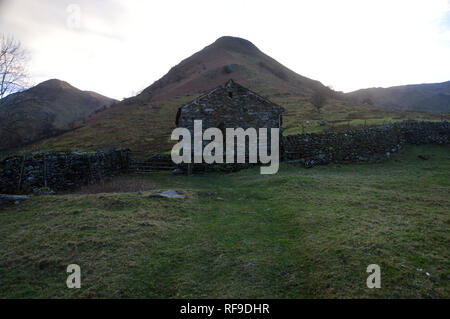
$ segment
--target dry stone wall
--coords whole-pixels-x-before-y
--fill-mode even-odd
[[[115,149],[108,151],[102,151],[94,153],[85,153],[81,152],[69,153],[62,152],[54,153],[43,153],[21,156],[14,156],[6,158],[0,160],[0,193],[8,194],[23,193],[34,193],[48,190],[59,191],[73,189],[79,186],[98,181],[107,176],[115,175],[128,169],[130,160],[129,155],[129,151],[125,149]]]
[[[393,153],[398,151],[406,144],[448,144],[450,140],[450,123],[445,121],[443,122],[428,122],[404,121],[371,128],[367,128],[342,132],[332,132],[316,134],[302,134],[286,136],[282,138],[284,153],[284,159],[288,161],[298,161],[303,163],[307,167],[324,164],[335,163],[376,161],[389,157]]]
[[[286,136],[282,138],[282,158],[287,161],[301,162],[307,167],[323,164],[353,162],[368,162],[381,160],[402,149],[405,144],[450,144],[450,122],[426,122],[406,121],[376,127],[342,132],[332,132],[317,134],[303,134]],[[98,181],[105,177],[128,171],[132,162],[129,149],[116,149],[115,150],[86,153],[79,152],[71,153],[41,153],[23,156],[11,156],[0,160],[0,193],[7,194],[46,192],[50,190],[57,191],[63,191],[73,189],[82,185]],[[230,172],[253,166],[253,164],[195,164],[192,171],[215,171]],[[159,155],[158,159],[169,160],[168,155]],[[186,171],[186,165],[178,165],[179,169]]]

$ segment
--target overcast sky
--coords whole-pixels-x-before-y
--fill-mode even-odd
[[[217,0],[196,1],[86,0],[0,0],[0,32],[12,35],[19,40],[31,55],[30,70],[35,84],[51,78],[64,80],[81,89],[90,90],[119,99],[129,96],[153,83],[181,61],[224,35],[241,37],[251,41],[264,52],[294,71],[345,92],[367,87],[450,81],[450,0],[403,1],[397,0],[352,1],[340,0],[273,1]]]

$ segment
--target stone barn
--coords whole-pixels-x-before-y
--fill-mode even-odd
[[[280,128],[280,135],[282,127],[282,114],[284,109],[280,106],[257,94],[242,86],[230,79],[225,84],[218,87],[179,108],[176,117],[176,125],[190,130],[193,137],[194,124],[194,120],[202,120],[202,127],[203,131],[211,127],[219,128],[223,133],[225,142],[225,128],[254,128],[258,130],[260,128],[268,128],[269,142],[270,144],[270,128]]]

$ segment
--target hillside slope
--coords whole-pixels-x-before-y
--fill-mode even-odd
[[[6,97],[0,101],[0,149],[5,149],[15,147],[44,138],[52,136],[61,132],[72,128],[74,122],[82,120],[97,110],[108,108],[115,100],[109,98],[93,92],[80,90],[63,81],[54,79],[43,82],[36,86],[25,91],[13,94]]]
[[[348,93],[345,95],[359,102],[364,102],[389,109],[415,111],[450,113],[450,81],[441,83],[421,84],[408,85],[385,88],[369,88]]]
[[[300,75],[290,70],[259,50],[255,45],[244,39],[229,37],[223,37],[184,60],[174,67],[163,77],[148,87],[138,96],[126,99],[112,108],[93,116],[81,128],[36,144],[32,147],[37,150],[73,150],[79,149],[92,150],[122,146],[137,151],[152,153],[169,151],[174,143],[170,140],[171,131],[175,126],[175,116],[179,107],[195,99],[198,95],[222,84],[231,79],[257,93],[284,107],[286,111],[283,117],[284,134],[293,134],[303,131],[314,132],[326,129],[335,129],[341,126],[353,126],[382,124],[386,120],[419,119],[434,119],[435,115],[428,114],[386,110],[378,107],[349,102],[342,94],[332,91],[319,82]],[[319,113],[309,102],[311,95],[319,90],[328,96],[328,102]],[[319,125],[323,120],[327,121],[327,126]]]

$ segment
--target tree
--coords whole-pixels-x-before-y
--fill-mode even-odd
[[[319,113],[320,113],[321,108],[324,106],[327,100],[326,96],[322,91],[318,90],[316,91],[315,91],[311,98],[311,101],[310,101],[316,108]]]
[[[1,34],[0,39],[0,99],[12,93],[22,90],[27,87],[26,80],[28,79],[27,66],[27,53],[22,47],[20,42],[15,40],[13,37],[7,37]]]

